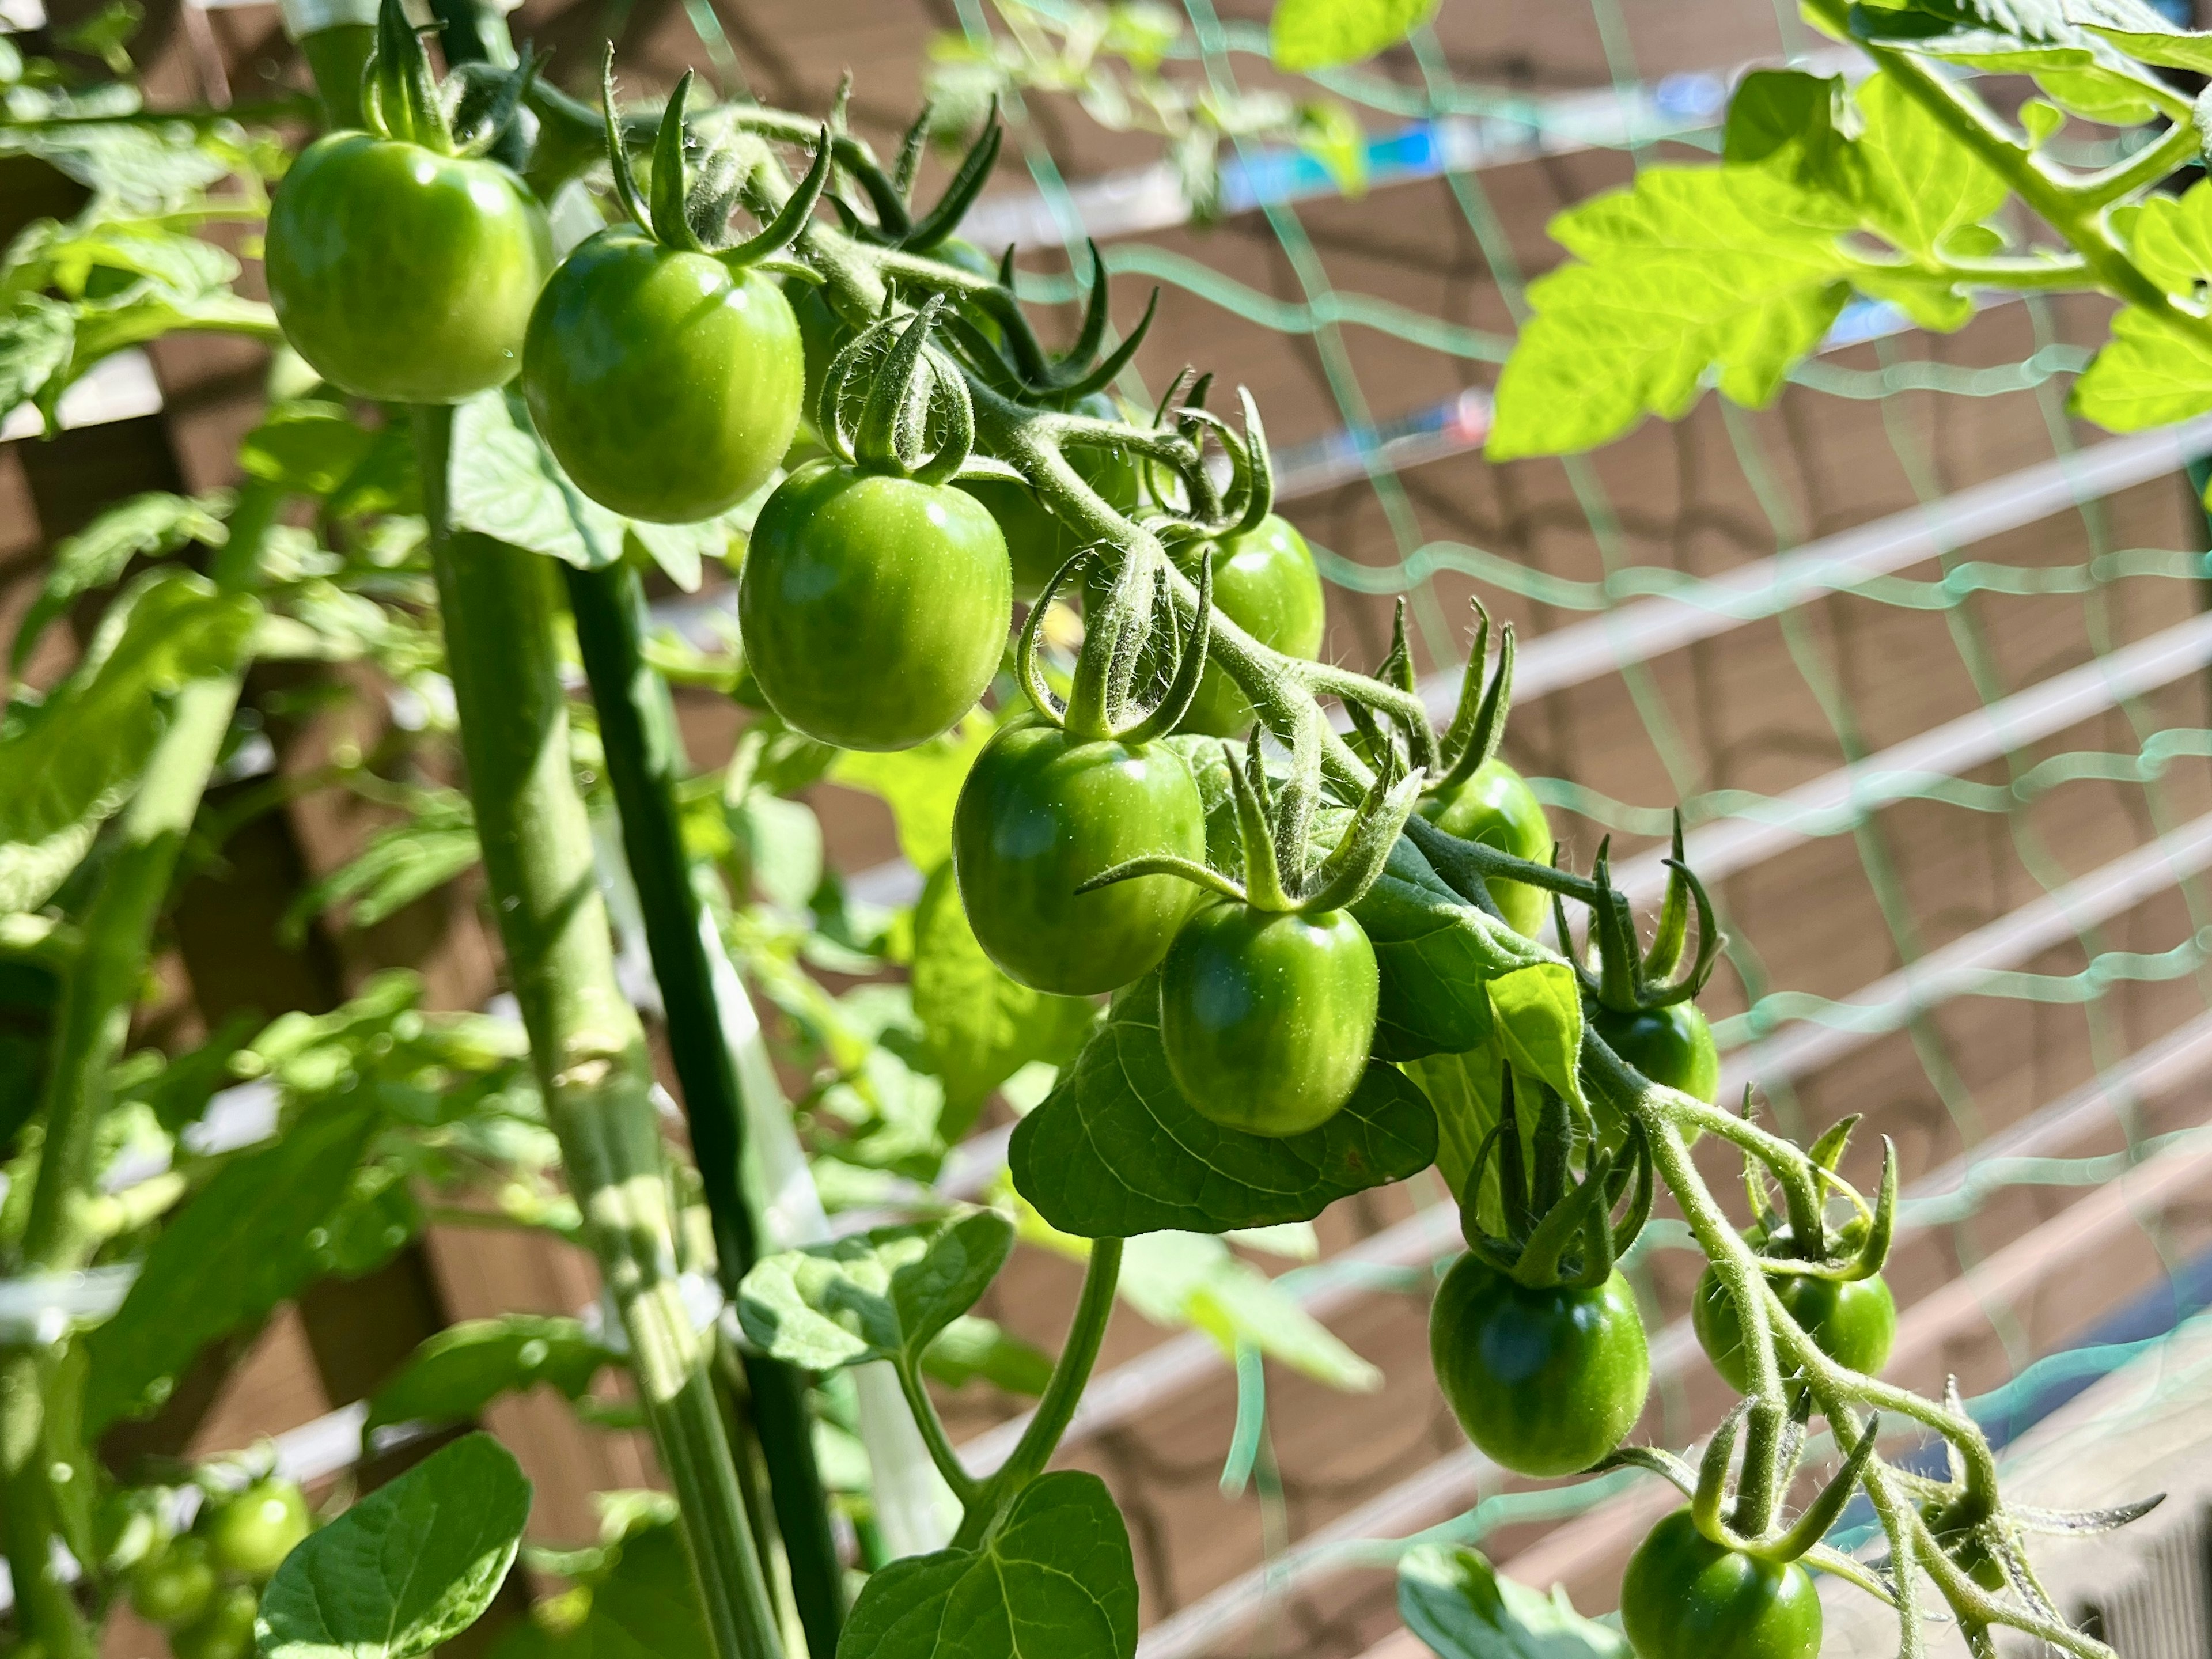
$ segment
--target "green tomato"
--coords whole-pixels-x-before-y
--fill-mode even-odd
[[[161,1553],[141,1564],[131,1573],[129,1595],[131,1606],[139,1615],[155,1624],[173,1629],[195,1620],[207,1609],[217,1587],[217,1578],[204,1540],[190,1535],[173,1540]]]
[[[1326,623],[1326,604],[1322,582],[1308,544],[1294,526],[1272,514],[1253,532],[1225,538],[1217,545],[1213,561],[1213,599],[1216,609],[1261,644],[1291,657],[1312,659],[1321,648]],[[1181,731],[1225,737],[1242,736],[1255,717],[1252,705],[1224,672],[1209,663]]]
[[[1015,597],[1025,602],[1036,599],[1048,581],[1089,538],[1059,518],[1028,484],[1007,479],[964,479],[957,486],[985,506],[999,523],[1008,547]],[[1071,447],[1065,453],[1073,469],[1114,508],[1125,514],[1133,511],[1143,499],[1138,459],[1120,449]],[[1096,394],[1079,405],[1079,413],[1109,420],[1118,418],[1118,411],[1108,398]]]
[[[313,1522],[301,1488],[289,1480],[271,1477],[256,1482],[217,1503],[204,1528],[214,1565],[227,1572],[256,1579],[266,1578],[313,1529]]]
[[[1079,896],[1074,889],[1096,875],[1146,854],[1170,854],[1203,863],[1206,851],[1205,805],[1183,759],[1165,744],[1080,740],[1042,722],[1020,721],[999,731],[979,755],[958,796],[954,821],[953,862],[963,908],[981,947],[1001,969],[1024,984],[1057,994],[1085,995],[1115,990],[1158,964],[1197,900],[1199,890],[1176,876],[1146,875]]]
[[[1418,810],[1447,833],[1533,862],[1550,864],[1555,843],[1541,805],[1522,775],[1501,759],[1493,758],[1480,768],[1448,797],[1425,797]],[[1517,882],[1500,881],[1489,884],[1492,896],[1508,925],[1526,937],[1537,937],[1550,905],[1545,890]]]
[[[1379,978],[1373,946],[1348,912],[1333,911],[1314,915],[1269,912],[1231,902],[1208,904],[1184,924],[1164,958],[1160,983],[1162,1039],[1169,1069],[1186,1101],[1202,1115],[1227,1127],[1277,1138],[1298,1134],[1322,1125],[1347,1103],[1365,1072],[1378,1007]]]
[[[769,704],[793,727],[822,742],[848,749],[884,750],[909,748],[950,728],[974,706],[1000,665],[1012,614],[1004,543],[988,514],[957,489],[823,461],[801,467],[776,489],[758,515],[741,571],[738,616],[746,661]]]
[[[258,1596],[252,1588],[234,1584],[222,1590],[201,1617],[169,1634],[169,1645],[174,1659],[248,1659],[254,1650]]]
[[[1615,1449],[1643,1412],[1650,1376],[1646,1334],[1631,1288],[1618,1270],[1600,1288],[1527,1287],[1470,1254],[1462,1255],[1446,1274],[1432,1305],[1430,1330],[1432,1365],[1441,1390],[1474,1445],[1505,1468],[1532,1477],[1558,1477],[1589,1468]]]
[[[1621,1623],[1638,1659],[1816,1659],[1821,1645],[1824,1616],[1813,1578],[1801,1565],[1765,1562],[1712,1542],[1699,1534],[1686,1506],[1662,1520],[1631,1557],[1621,1585]]]
[[[1850,1370],[1874,1376],[1887,1361],[1894,1338],[1897,1317],[1893,1297],[1883,1279],[1878,1274],[1860,1280],[1838,1280],[1800,1275],[1778,1276],[1774,1281],[1775,1293],[1792,1318],[1830,1358]],[[1693,1328],[1717,1375],[1740,1393],[1747,1389],[1749,1380],[1741,1324],[1731,1293],[1710,1266],[1700,1276],[1692,1308]]]
[[[1711,1104],[1717,1101],[1719,1084],[1719,1057],[1708,1021],[1694,1003],[1686,1000],[1647,1012],[1600,1009],[1593,1022],[1596,1031],[1620,1057],[1648,1079]]]
[[[507,383],[520,368],[530,313],[551,266],[551,244],[544,215],[517,178],[495,161],[442,157],[416,144],[351,131],[330,134],[307,147],[283,176],[271,204],[264,252],[271,303],[289,343],[325,380],[356,396],[395,403],[450,404]]]
[[[535,426],[572,480],[590,498],[629,518],[690,524],[725,512],[762,486],[789,448],[800,411],[806,373],[800,327],[780,288],[763,274],[731,269],[708,254],[670,247],[630,227],[604,229],[575,249],[548,281],[529,319],[521,384]]]

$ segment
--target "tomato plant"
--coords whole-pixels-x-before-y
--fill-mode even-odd
[[[1590,1468],[1612,1453],[1642,1413],[1650,1376],[1645,1332],[1630,1285],[1616,1268],[1599,1286],[1524,1285],[1471,1254],[1455,1261],[1438,1289],[1431,1315],[1431,1353],[1439,1388],[1472,1443],[1504,1468],[1531,1476],[1559,1476]]]
[[[1878,1374],[1887,1359],[1895,1334],[1897,1317],[1893,1297],[1880,1274],[1859,1279],[1838,1279],[1784,1273],[1773,1279],[1774,1292],[1794,1322],[1828,1358],[1848,1369],[1871,1376]],[[1693,1304],[1694,1328],[1701,1346],[1722,1378],[1740,1391],[1748,1385],[1741,1327],[1730,1291],[1710,1267],[1700,1275]]]
[[[14,651],[95,598],[107,608],[78,661],[0,721],[12,904],[0,958],[39,995],[40,1058],[0,1093],[0,1269],[32,1315],[0,1350],[0,1443],[37,1454],[7,1469],[7,1636],[46,1659],[88,1659],[106,1607],[123,1596],[167,1631],[175,1659],[307,1659],[336,1645],[415,1659],[490,1606],[516,1556],[532,1495],[513,1455],[464,1434],[317,1528],[265,1449],[110,1468],[111,1432],[325,1279],[361,1277],[418,1235],[433,1212],[581,1246],[605,1295],[599,1320],[515,1314],[439,1332],[367,1401],[365,1443],[443,1429],[542,1386],[583,1419],[641,1422],[668,1481],[666,1504],[626,1504],[560,1607],[589,1627],[644,1594],[690,1623],[670,1649],[759,1659],[890,1649],[955,1599],[978,1628],[1066,1632],[1069,1659],[1125,1659],[1136,1648],[1137,1580],[1126,1527],[1101,1481],[1051,1464],[1101,1351],[1117,1293],[1252,1351],[1326,1364],[1342,1349],[1218,1237],[1306,1223],[1339,1200],[1438,1164],[1468,1252],[1445,1274],[1431,1315],[1434,1370],[1468,1437],[1504,1468],[1545,1477],[1631,1464],[1694,1498],[1638,1551],[1623,1586],[1624,1620],[1641,1659],[1817,1649],[1807,1565],[1889,1598],[1916,1627],[1932,1584],[1975,1641],[2003,1625],[2081,1658],[2109,1658],[2032,1589],[2016,1534],[2028,1524],[2117,1525],[2008,1507],[1986,1438],[1950,1403],[1909,1402],[1960,1470],[1948,1482],[1886,1462],[1868,1409],[1899,1401],[1869,1376],[1887,1358],[1896,1311],[1881,1272],[1898,1224],[1896,1156],[1863,1194],[1841,1174],[1851,1119],[1803,1146],[1718,1106],[1712,1034],[1695,1003],[1721,948],[1680,830],[1649,931],[1599,849],[1586,873],[1500,758],[1516,646],[1480,610],[1452,719],[1436,730],[1402,609],[1372,672],[1316,661],[1326,610],[1310,550],[1276,512],[1273,456],[1255,402],[1205,407],[1206,384],[1179,377],[1149,409],[1118,403],[1152,312],[1109,346],[1103,253],[1066,349],[1045,348],[1016,281],[955,235],[1002,143],[988,118],[925,208],[915,199],[932,116],[887,166],[852,129],[749,100],[595,111],[543,84],[492,9],[441,10],[442,86],[398,0],[380,8],[356,131],[314,138],[287,169],[224,113],[112,105],[2,52],[15,142],[67,149],[100,178],[84,212],[5,252],[0,383],[35,391],[44,410],[116,345],[186,327],[288,343],[367,409],[292,394],[289,368],[246,450],[236,499],[140,499],[57,555]],[[1807,318],[1854,283],[1932,316],[1970,289],[2080,286],[2121,302],[2115,343],[2081,379],[2083,409],[2197,415],[2143,340],[2197,340],[2195,277],[2162,263],[2148,193],[2196,150],[2187,100],[2144,76],[2176,136],[2075,178],[2010,141],[1923,35],[1808,0],[1880,66],[1863,84],[1746,77],[1723,164],[1644,168],[1633,258],[1596,234],[1535,307],[1498,388],[1493,452],[1572,447],[1646,410],[1679,413],[1710,370],[1728,394],[1768,394],[1820,330],[1761,329],[1750,347],[1643,301],[1664,269],[1703,294],[1712,218],[1815,284]],[[257,661],[340,665],[393,735],[283,789],[327,780],[404,820],[300,895],[301,917],[364,925],[477,868],[519,1020],[438,1012],[408,975],[378,976],[342,1007],[208,1036],[175,1054],[128,1048],[224,757],[298,704],[255,700]],[[1620,1265],[1664,1192],[1708,1262],[1693,1313],[1717,1369],[1744,1397],[1709,1441],[1702,1467],[1628,1439],[1646,1398],[1647,1334]],[[805,793],[823,781],[879,794],[925,881],[886,917],[825,866]],[[1085,1273],[1056,1358],[972,1314],[1019,1237],[1080,1239]],[[955,1452],[924,1377],[980,1375],[1038,1402],[994,1468]],[[194,226],[252,224],[280,172],[264,246],[270,301],[134,286],[216,257]],[[1002,1203],[970,1206],[929,1190],[994,1091],[1029,1109],[1011,1133]],[[680,586],[738,564],[737,640],[648,635],[648,562]],[[1987,206],[1929,234],[1885,192],[1901,123]],[[695,772],[670,718],[670,686],[732,701],[733,754]],[[1855,1492],[1872,1498],[1893,1558],[1935,1569],[1892,1581],[1821,1543]],[[831,1238],[806,1160],[912,1216]],[[1743,1153],[1749,1228],[1737,1231],[1687,1153],[1701,1133]],[[2081,260],[1986,251],[2007,188]],[[358,21],[308,32],[325,102],[342,107],[364,46]],[[273,1134],[220,1143],[212,1101],[250,1080],[270,1098]],[[550,276],[549,204],[629,222],[585,238]],[[115,122],[167,163],[133,170],[67,136]],[[1838,1465],[1793,1519],[1817,1415]],[[681,1096],[692,1168],[663,1133],[655,1058]],[[805,418],[828,453],[769,483]],[[2096,49],[2201,68],[2148,33]],[[1655,332],[1641,355],[1587,349],[1593,335]],[[1566,1629],[1492,1582],[1489,1607]],[[1051,601],[1082,586],[1079,646]],[[649,202],[631,171],[632,143],[650,131]]]
[[[545,214],[517,176],[483,154],[500,137],[503,119],[458,144],[444,110],[388,49],[368,111],[369,132],[331,132],[312,143],[288,169],[270,209],[264,256],[270,296],[288,340],[325,380],[357,396],[401,403],[447,404],[507,383],[520,369],[524,331],[552,260]]]
[[[592,498],[626,516],[668,522],[691,522],[720,514],[757,490],[786,455],[799,418],[806,374],[800,325],[780,287],[752,265],[786,247],[811,212],[830,163],[826,140],[810,179],[782,216],[747,243],[710,251],[690,228],[682,118],[690,81],[687,75],[671,100],[653,175],[654,199],[649,210],[627,177],[627,153],[617,134],[610,139],[634,223],[599,232],[566,258],[538,297],[525,342],[522,386],[536,428],[568,476]]]
[[[1763,1560],[1705,1538],[1686,1507],[1661,1520],[1632,1556],[1622,1581],[1622,1623],[1638,1659],[1814,1659],[1820,1649],[1823,1623],[1820,1598],[1810,1577],[1801,1565]]]

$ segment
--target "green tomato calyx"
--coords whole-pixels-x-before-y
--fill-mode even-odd
[[[1515,1074],[1511,1066],[1500,1065],[1500,1120],[1479,1147],[1461,1200],[1462,1232],[1471,1252],[1491,1267],[1532,1290],[1559,1285],[1588,1290],[1604,1285],[1650,1218],[1655,1188],[1652,1162],[1642,1131],[1632,1125],[1624,1145],[1601,1146],[1585,1121],[1554,1089],[1537,1084],[1540,1104],[1531,1138],[1525,1144],[1517,1110]],[[1498,1225],[1494,1231],[1481,1215],[1493,1159]]]
[[[472,159],[487,155],[511,129],[546,59],[532,51],[492,83],[488,100],[474,94],[484,84],[457,75],[441,83],[434,74],[417,30],[406,16],[401,0],[383,0],[379,10],[374,46],[362,70],[361,100],[364,128],[377,137],[412,143],[443,156]]]
[[[802,237],[829,181],[833,149],[830,128],[823,125],[807,174],[757,234],[732,246],[720,246],[719,238],[751,173],[731,145],[707,146],[696,172],[687,155],[686,107],[695,76],[687,69],[664,106],[654,139],[650,203],[637,186],[617,106],[611,41],[603,66],[602,89],[606,145],[617,193],[624,210],[641,232],[680,252],[708,253],[735,271],[756,267],[820,281],[810,266],[780,257]]]
[[[967,464],[975,438],[975,414],[967,384],[957,366],[930,343],[930,333],[943,314],[943,296],[932,295],[916,313],[884,314],[838,353],[823,376],[814,417],[823,443],[842,459],[867,471],[908,477],[932,485],[947,483]],[[857,400],[857,417],[848,422],[848,413]]]

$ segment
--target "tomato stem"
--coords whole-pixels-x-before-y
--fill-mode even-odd
[[[725,1029],[707,932],[714,924],[703,908],[684,842],[678,791],[690,770],[666,685],[644,657],[647,597],[636,568],[625,559],[592,572],[562,566],[583,663],[601,727],[604,755],[665,1013],[665,1029],[714,1231],[718,1278],[727,1301],[759,1255],[758,1231],[742,1187],[746,1102]],[[793,1599],[815,1659],[833,1655],[842,1613],[842,1573],[814,1455],[804,1380],[788,1366],[757,1352],[742,1355],[753,1427],[767,1469],[776,1525],[789,1566]]]
[[[685,1540],[718,1659],[772,1659],[782,1651],[778,1624],[735,1472],[703,1335],[693,1327],[678,1285],[675,1212],[641,1026],[617,984],[586,810],[570,771],[568,720],[554,635],[554,573],[544,558],[451,526],[447,494],[454,415],[449,405],[421,405],[412,411],[432,556],[467,770],[489,895],[545,1105],[589,1240],[628,1338],[635,1380],[663,1468],[675,1489]]]

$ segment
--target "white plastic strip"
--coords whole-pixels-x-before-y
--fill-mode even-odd
[[[1953,778],[2212,664],[2212,613],[2205,613],[1814,780],[1749,811],[1703,826],[1685,836],[1686,860],[1701,878],[1711,884],[1809,839],[1847,831],[1880,808],[1918,793],[1929,780]],[[1614,883],[1632,897],[1655,897],[1665,885],[1667,849],[1662,846],[1615,866]]]

